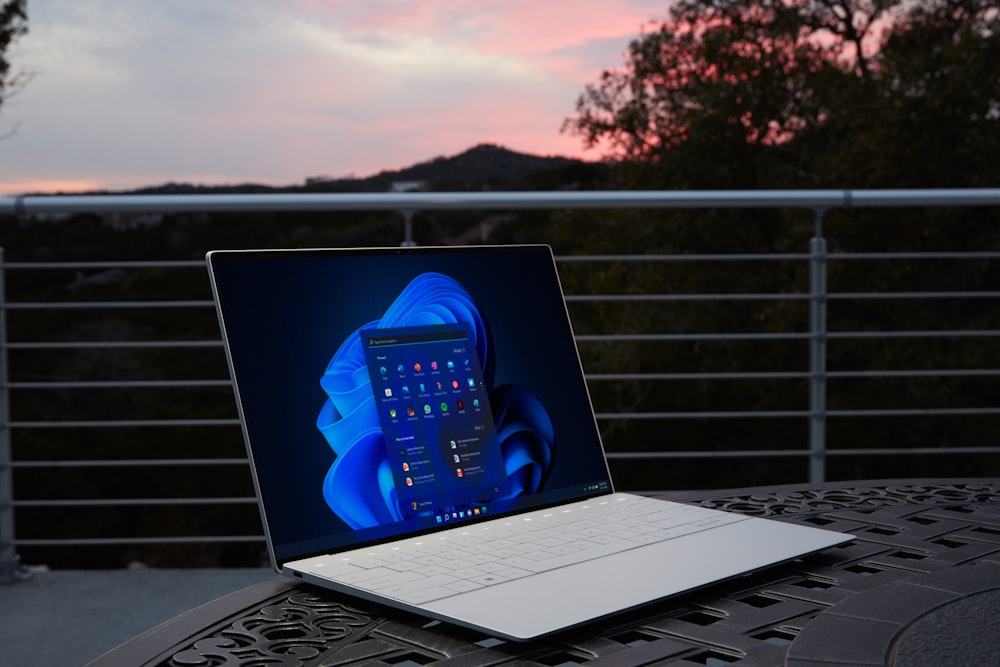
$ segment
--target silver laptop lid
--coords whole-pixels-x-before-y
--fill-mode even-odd
[[[213,251],[207,258],[272,560],[278,568],[284,561],[610,492],[611,483],[551,251],[546,245],[497,247],[310,250]]]

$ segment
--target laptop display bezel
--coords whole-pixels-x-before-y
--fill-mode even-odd
[[[279,570],[284,562],[303,558],[320,553],[350,549],[439,530],[440,526],[432,525],[403,533],[374,537],[349,544],[333,545],[327,543],[311,548],[303,544],[275,543],[272,522],[275,518],[267,511],[266,484],[262,483],[261,461],[255,455],[255,434],[251,433],[242,381],[230,340],[233,332],[226,327],[240,326],[229,320],[223,300],[228,296],[222,292],[230,287],[221,284],[220,276],[231,262],[247,263],[261,260],[304,258],[367,258],[451,256],[457,254],[479,257],[491,256],[500,257],[515,270],[518,257],[533,257],[537,263],[544,254],[546,266],[551,266],[551,273],[539,279],[553,279],[552,289],[558,291],[559,311],[551,316],[565,327],[560,344],[565,344],[575,359],[575,378],[567,378],[567,382],[578,383],[585,401],[580,407],[579,419],[589,422],[594,441],[588,444],[600,458],[602,479],[584,488],[549,490],[542,494],[511,503],[505,510],[488,516],[472,517],[468,521],[481,521],[614,492],[611,476],[583,372],[580,356],[551,248],[543,245],[512,245],[508,246],[461,246],[402,248],[355,248],[219,250],[209,252],[206,257],[219,320],[222,331],[240,419],[265,532],[268,537],[268,550],[273,566]],[[510,295],[515,299],[524,295]]]

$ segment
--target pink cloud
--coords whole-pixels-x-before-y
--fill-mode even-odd
[[[238,7],[213,3],[214,15],[190,14],[169,3],[129,13],[111,30],[106,21],[68,23],[64,13],[39,8],[28,45],[46,67],[13,108],[22,129],[5,147],[8,167],[0,166],[2,192],[122,188],[167,181],[295,183],[310,175],[366,175],[465,150],[486,141],[524,152],[592,157],[575,137],[559,134],[562,120],[573,113],[575,99],[604,69],[621,65],[627,45],[666,5],[652,0],[551,0],[523,3],[495,0],[293,0],[283,3],[249,0]]]
[[[576,0],[572,2],[510,2],[506,0],[426,0],[419,2],[404,0],[375,0],[363,3],[347,0],[298,0],[298,4],[315,15],[333,19],[343,27],[364,32],[428,37],[482,53],[533,56],[548,54],[595,40],[636,37],[645,24],[666,14],[662,6],[653,6],[632,0]]]
[[[44,179],[32,180],[0,181],[0,196],[14,196],[32,193],[74,193],[92,191],[103,186],[98,179],[82,179]]]

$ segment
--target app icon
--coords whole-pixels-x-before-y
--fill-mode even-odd
[[[435,384],[437,390],[439,390],[439,391],[443,389],[443,386],[442,382],[438,381]]]
[[[407,416],[411,417],[415,416],[415,409],[411,406],[412,407],[407,407]]]
[[[397,416],[397,410],[393,409],[390,409],[389,413],[391,418],[395,419]]]
[[[386,397],[392,397],[392,392],[391,388],[386,388],[384,391]]]
[[[402,468],[404,472],[408,472],[410,469],[410,467],[408,463],[403,461]]]
[[[480,406],[480,402],[478,398],[474,399],[473,400],[473,405],[475,408],[479,408]]]
[[[448,411],[448,407],[447,403],[443,402],[442,402],[440,406],[443,413]]]
[[[456,470],[457,477],[462,478],[463,476],[463,472],[460,468]]]
[[[458,389],[459,387],[460,386],[458,381],[453,379],[452,384],[453,389]]]
[[[462,410],[464,409],[464,401],[460,400],[458,401],[457,402],[457,409]]]
[[[453,461],[456,463],[460,463],[460,457],[458,454],[454,454],[456,455],[453,455]]]
[[[409,386],[408,385],[404,385],[403,387],[402,385],[402,392],[405,394],[409,394],[410,392]]]
[[[397,367],[397,372],[402,373],[404,372],[404,365],[402,364],[398,364]]]
[[[424,383],[420,383],[419,386],[419,390],[420,392],[424,392],[426,391],[426,387]]]
[[[476,386],[475,379],[471,377],[467,379],[468,387],[473,388]]]
[[[431,364],[431,369],[434,370],[438,370],[438,362],[436,361],[432,361]]]
[[[426,404],[424,406],[424,413],[426,414],[430,414],[431,412],[431,406]]]
[[[387,374],[387,368],[383,366],[378,370],[380,370],[380,374],[384,376]]]
[[[448,362],[447,360],[447,368],[450,369],[454,369],[455,367],[455,365],[453,361],[449,360]]]
[[[420,363],[419,362],[414,364],[414,371],[416,372],[420,372],[422,369],[422,367]]]
[[[455,440],[451,440],[449,444],[451,449],[455,449],[457,448],[457,444]]]
[[[413,486],[413,482],[412,478],[408,477],[407,477],[405,481],[407,486]]]

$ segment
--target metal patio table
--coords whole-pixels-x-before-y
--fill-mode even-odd
[[[661,494],[667,499],[853,533],[857,539],[826,551],[528,643],[505,642],[478,633],[343,596],[282,577],[247,587],[186,613],[131,640],[91,663],[91,667],[130,665],[149,667],[403,665],[680,665],[826,667],[833,665],[1000,665],[1000,478],[955,480],[903,480],[788,486]]]

